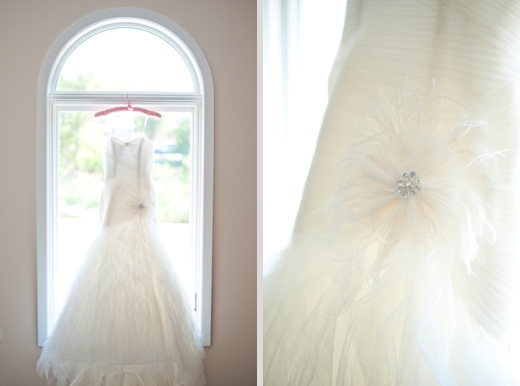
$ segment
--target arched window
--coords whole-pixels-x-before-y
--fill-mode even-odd
[[[155,13],[142,10],[123,8],[98,12],[81,20],[68,29],[50,50],[41,69],[38,88],[38,319],[39,345],[43,343],[51,331],[65,299],[67,290],[89,247],[99,230],[97,209],[103,176],[103,146],[108,134],[127,141],[141,134],[151,139],[155,146],[154,182],[157,199],[159,233],[192,303],[195,317],[205,336],[205,346],[210,344],[213,154],[213,85],[208,65],[200,49],[189,35],[175,23]],[[142,114],[120,113],[94,119],[94,112],[127,103],[127,97],[131,104],[160,112],[162,120],[146,119]]]

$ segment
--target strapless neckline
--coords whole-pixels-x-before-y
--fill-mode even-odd
[[[151,140],[146,137],[142,136],[137,137],[129,141],[125,141],[115,136],[108,136],[108,140],[117,142],[126,146],[129,146],[130,144],[139,140],[144,140],[151,143]]]

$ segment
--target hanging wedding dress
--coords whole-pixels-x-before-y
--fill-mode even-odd
[[[514,320],[515,288],[518,254],[518,164],[520,45],[520,3],[516,1],[412,0],[348,0],[344,36],[330,79],[330,97],[291,241],[264,284],[264,385],[434,386],[517,385],[508,364],[507,355]]]
[[[49,384],[83,386],[197,386],[205,384],[202,359],[204,354],[200,334],[193,320],[187,298],[157,233],[155,195],[152,180],[154,149],[151,141],[141,136],[127,143],[115,137],[108,137],[105,147],[105,174],[100,206],[101,231],[91,247],[77,275],[52,334],[45,343],[37,368],[39,374],[48,378]]]

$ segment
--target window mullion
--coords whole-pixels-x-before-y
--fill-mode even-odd
[[[66,92],[56,92],[50,94],[48,97],[49,101],[69,103],[82,103],[117,104],[126,104],[126,93],[98,93],[80,92],[76,93]],[[188,94],[178,94],[172,93],[164,94],[156,93],[152,94],[144,93],[137,93],[131,92],[129,96],[131,104],[144,103],[164,104],[181,103],[194,103],[202,100],[202,95]]]

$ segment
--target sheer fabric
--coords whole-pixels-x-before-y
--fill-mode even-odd
[[[193,320],[187,298],[157,233],[155,196],[152,181],[152,173],[154,149],[151,141],[141,136],[127,143],[115,137],[108,137],[105,147],[105,173],[100,208],[101,231],[91,247],[77,275],[52,334],[45,343],[37,368],[39,374],[48,378],[49,384],[83,386],[129,386],[204,385],[202,337]]]
[[[330,79],[330,98],[295,226],[293,240],[264,284],[264,379],[266,385],[516,385],[505,356],[511,335],[517,263],[518,205],[518,76],[520,72],[520,7],[516,1],[349,0],[342,43]],[[400,198],[396,190],[399,177],[414,170],[421,179],[421,193],[416,197]]]

